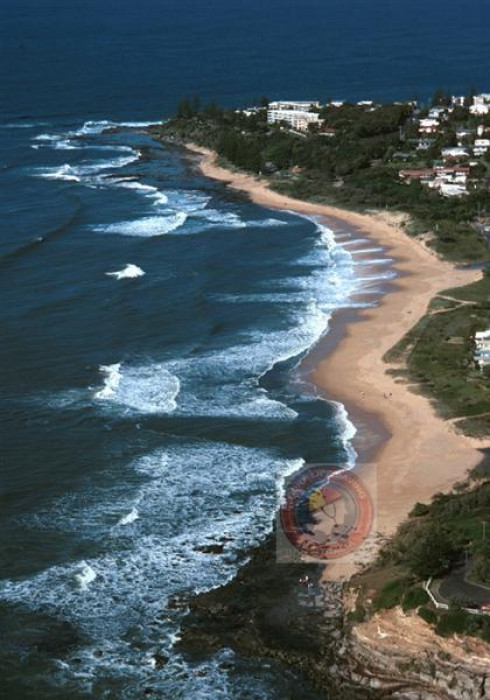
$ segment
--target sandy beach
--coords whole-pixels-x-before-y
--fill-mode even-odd
[[[394,379],[388,372],[390,367],[382,358],[426,312],[430,300],[440,291],[469,283],[479,278],[480,272],[472,270],[461,270],[441,260],[421,243],[409,237],[398,224],[399,217],[385,213],[368,215],[354,213],[334,207],[312,204],[282,195],[271,190],[257,178],[246,174],[232,172],[217,166],[214,152],[190,145],[189,149],[201,156],[200,169],[206,176],[226,182],[231,188],[248,193],[254,202],[268,207],[292,210],[302,213],[321,216],[334,231],[341,225],[354,230],[386,249],[388,255],[394,259],[393,267],[400,274],[376,307],[360,311],[353,322],[348,322],[336,347],[319,361],[312,375],[314,382],[332,399],[342,402],[354,418],[357,411],[375,417],[385,429],[386,438],[370,461],[377,474],[377,530],[388,537],[403,520],[416,502],[428,502],[435,493],[448,490],[482,460],[481,449],[490,446],[490,441],[471,439],[456,432],[450,423],[439,417],[428,399],[410,390],[409,386]]]

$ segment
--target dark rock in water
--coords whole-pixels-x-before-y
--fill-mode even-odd
[[[161,653],[156,653],[153,658],[154,658],[155,663],[155,667],[158,669],[164,668],[167,664],[170,658]]]
[[[187,608],[189,604],[189,596],[182,594],[178,594],[169,596],[167,603],[167,608],[171,610],[181,610]]]
[[[219,554],[223,553],[224,549],[224,544],[212,544],[206,545],[200,547],[196,547],[195,550],[207,554]]]
[[[342,643],[343,615],[327,618],[324,607],[314,602],[322,596],[312,595],[312,603],[308,599],[308,593],[299,581],[307,574],[310,579],[320,575],[321,567],[301,564],[284,564],[276,562],[274,540],[271,536],[268,541],[254,551],[249,562],[240,570],[236,578],[222,587],[197,595],[189,601],[189,614],[184,618],[178,649],[193,660],[200,659],[222,648],[230,648],[243,657],[272,658],[297,671],[306,677],[314,689],[329,698],[356,699],[368,700],[379,696],[365,688],[358,688],[344,679],[332,677],[329,669],[335,666],[337,649]]]

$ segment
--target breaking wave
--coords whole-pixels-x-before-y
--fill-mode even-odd
[[[145,272],[139,267],[133,264],[127,264],[122,270],[111,272],[107,272],[106,275],[116,278],[117,280],[126,279],[132,279],[140,277],[145,275]]]
[[[110,365],[101,366],[100,371],[103,376],[103,387],[94,393],[94,399],[127,410],[145,413],[168,413],[174,411],[177,406],[176,399],[180,390],[180,383],[177,377],[173,375],[165,368],[157,365],[143,366],[123,366],[120,362]]]

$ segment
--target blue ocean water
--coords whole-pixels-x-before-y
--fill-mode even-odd
[[[425,97],[439,84],[460,92],[471,84],[486,88],[488,4],[472,0],[464,4],[350,0],[243,2],[53,0],[3,1],[0,29],[0,330],[0,408],[2,432],[0,571],[2,695],[10,698],[139,697],[150,687],[158,697],[288,697],[297,682],[279,669],[246,663],[225,652],[192,667],[173,649],[182,612],[165,608],[168,598],[218,585],[234,574],[247,552],[269,530],[281,477],[307,460],[345,461],[354,457],[348,440],[353,430],[341,407],[304,393],[290,378],[298,359],[324,334],[332,309],[348,305],[361,277],[347,248],[337,245],[326,226],[292,213],[270,212],[198,175],[186,154],[157,144],[142,132],[144,125],[170,114],[181,94],[197,93],[232,105],[260,95],[311,97]],[[164,669],[154,668],[158,653],[170,656]],[[223,554],[206,553],[210,544],[223,544]]]

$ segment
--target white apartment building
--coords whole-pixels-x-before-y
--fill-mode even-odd
[[[300,111],[309,111],[313,108],[320,109],[320,103],[317,101],[305,101],[283,100],[281,101],[274,101],[269,103],[268,109],[274,111],[280,110],[293,111],[295,110]]]
[[[285,122],[294,129],[300,131],[307,131],[310,124],[318,124],[322,123],[317,112],[311,110],[320,106],[318,102],[298,101],[278,101],[269,103],[267,114],[267,119],[268,123],[276,123]]]
[[[490,94],[481,94],[473,97],[473,103],[469,109],[470,113],[476,115],[486,115],[490,113]]]

